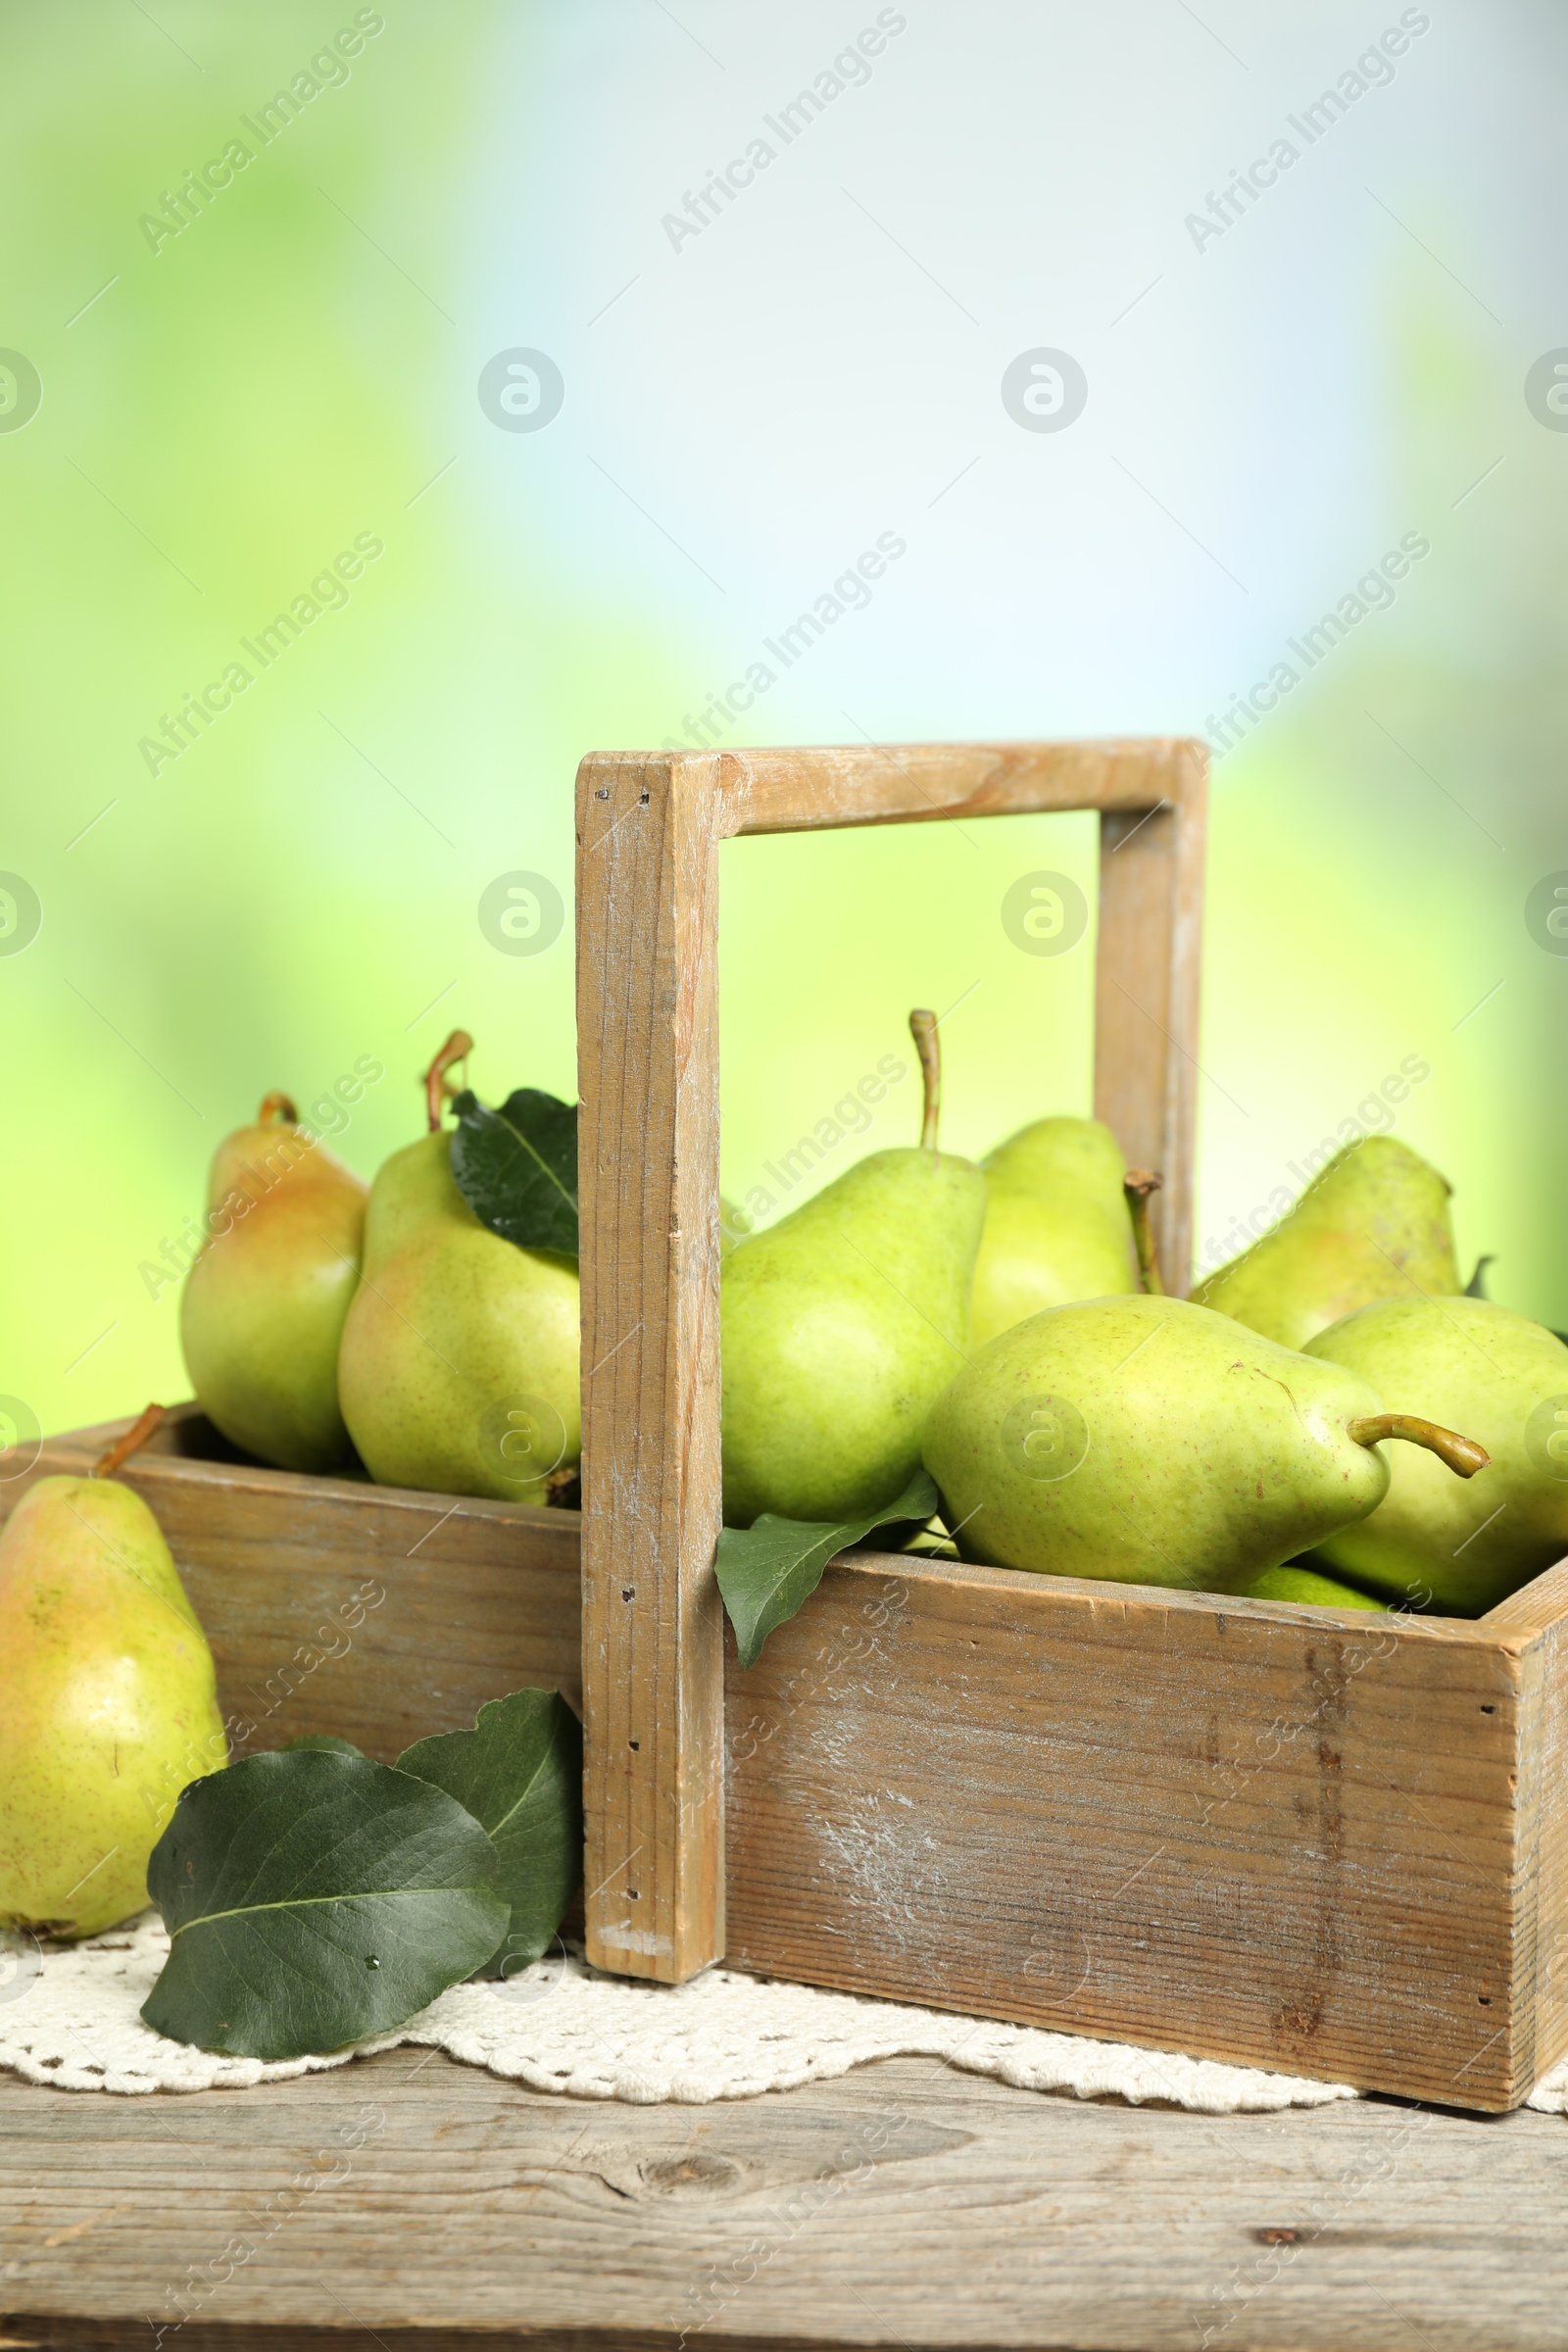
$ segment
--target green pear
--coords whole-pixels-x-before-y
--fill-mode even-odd
[[[47,1476],[29,1487],[0,1532],[0,1925],[72,1939],[98,1933],[147,1905],[146,1863],[182,1788],[226,1764],[227,1752],[211,1653],[153,1513],[133,1491],[110,1478]]]
[[[1357,1590],[1297,1563],[1290,1563],[1265,1569],[1238,1589],[1243,1596],[1310,1605],[1387,1613],[1387,1604]]]
[[[963,1557],[993,1565],[1131,1583],[1232,1592],[1374,1509],[1388,1490],[1390,1471],[1379,1441],[1396,1434],[1439,1446],[1461,1471],[1485,1467],[1486,1453],[1446,1432],[1385,1413],[1377,1393],[1353,1372],[1284,1348],[1210,1309],[1167,1298],[1133,1295],[1051,1308],[1003,1334],[975,1356],[934,1402],[922,1450]]]
[[[293,1104],[281,1094],[267,1097],[255,1123],[228,1136],[214,1155],[208,1189],[210,1238],[189,1270],[181,1298],[180,1335],[187,1371],[206,1415],[235,1446],[266,1462],[306,1472],[325,1472],[349,1460],[350,1447],[337,1397],[337,1356],[343,1327],[357,1284],[368,1188],[297,1123]]]
[[[981,1161],[987,1187],[986,1219],[975,1270],[971,1310],[973,1344],[977,1348],[1010,1326],[1045,1308],[1077,1299],[1133,1292],[1136,1288],[1128,1211],[1122,1189],[1126,1163],[1109,1128],[1095,1119],[1054,1115],[1024,1128]]]
[[[1344,1366],[1383,1392],[1410,1398],[1422,1412],[1463,1428],[1486,1447],[1494,1465],[1473,1490],[1449,1480],[1435,1461],[1402,1450],[1394,1465],[1389,1493],[1369,1518],[1319,1545],[1319,1557],[1385,1592],[1457,1615],[1479,1615],[1568,1553],[1568,1349],[1554,1333],[1515,1312],[1470,1296],[1389,1300],[1367,1305],[1313,1337],[1305,1352],[1318,1361]]]
[[[388,1159],[374,1179],[367,1211],[363,1274],[343,1330],[338,1368],[339,1401],[354,1444],[373,1479],[383,1484],[543,1504],[551,1473],[580,1459],[580,1312],[577,1262],[562,1254],[521,1249],[480,1223],[451,1172],[451,1132],[438,1128]]]
[[[749,1237],[752,1230],[752,1221],[748,1214],[721,1194],[719,1201],[720,1250],[722,1256],[726,1256]]]
[[[1321,1169],[1278,1227],[1192,1290],[1193,1301],[1214,1308],[1296,1350],[1317,1332],[1364,1304],[1387,1298],[1454,1293],[1460,1289],[1447,1204],[1450,1188],[1443,1177],[1407,1146],[1387,1136],[1369,1136],[1339,1152]]]
[[[937,1087],[935,1016],[910,1016],[925,1073],[925,1116],[920,1147],[882,1151],[858,1163],[790,1216],[747,1241],[723,1260],[721,1309],[723,1509],[726,1524],[747,1527],[761,1512],[827,1523],[875,1509],[897,1496],[919,1466],[921,1431],[930,1402],[969,1354],[968,1296],[985,1214],[985,1182],[974,1163],[936,1150]]]

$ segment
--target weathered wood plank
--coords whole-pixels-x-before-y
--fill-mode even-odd
[[[1490,1613],[1483,1623],[1495,1638],[1529,1642],[1524,1657],[1529,1706],[1520,1743],[1518,1805],[1533,1861],[1520,1889],[1516,1963],[1533,2027],[1533,2063],[1543,2074],[1568,2051],[1568,1563],[1561,1563]]]
[[[731,1661],[728,1696],[730,1962],[844,1987],[1494,2109],[1523,2098],[1536,2081],[1535,1989],[1517,1949],[1519,1892],[1535,1874],[1534,1822],[1515,1797],[1531,1651],[1452,1621],[1383,1619],[858,1554],[831,1567],[810,1608],[777,1632],[749,1675]]]
[[[1094,808],[1143,812],[1189,790],[1195,759],[1207,757],[1202,745],[1184,739],[1137,739],[1052,743],[896,745],[764,749],[716,755],[724,834],[762,833]]]
[[[588,1950],[597,1963],[636,1975],[679,1980],[716,1958],[724,1948],[721,1605],[710,1566],[719,1529],[717,983],[715,958],[718,822],[711,761],[584,762],[578,777],[578,1016],[585,1512],[582,1590]]]
[[[52,2093],[0,2078],[0,2335],[4,2345],[272,2352],[283,2345],[561,2352],[666,2352],[681,2340],[729,2352],[833,2352],[862,2346],[1187,2352],[1207,2341],[1233,2352],[1432,2346],[1446,2352],[1542,2352],[1561,2345],[1568,2255],[1560,2215],[1568,2143],[1562,2119],[1520,2113],[1495,2123],[1375,2101],[1267,2117],[1211,2118],[1024,2094],[924,2060],[886,2061],[833,2082],[707,2109],[591,2105],[528,2092],[433,2054],[405,2050],[258,2091],[122,2099]]]
[[[1107,813],[1102,817],[1096,1000],[1095,1110],[1118,1138],[1131,1165],[1162,1170],[1166,1183],[1151,1201],[1151,1217],[1165,1289],[1182,1297],[1190,1287],[1206,805],[1206,753],[1201,745],[1178,746],[1163,807],[1143,814]]]
[[[177,1450],[191,1408],[117,1475],[145,1497],[160,1522],[215,1654],[220,1696],[234,1755],[274,1747],[305,1733],[333,1733],[389,1762],[416,1738],[470,1725],[480,1703],[524,1686],[557,1687],[580,1708],[579,1541],[577,1513],[286,1473],[228,1461],[182,1457]],[[34,1479],[59,1471],[83,1476],[121,1423],[47,1443],[30,1476],[0,1489],[1,1519]]]

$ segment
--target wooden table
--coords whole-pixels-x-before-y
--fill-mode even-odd
[[[404,2049],[260,2091],[116,2098],[52,2092],[0,2078],[0,2352],[38,2345],[155,2347],[185,2297],[186,2324],[160,2339],[180,2352],[270,2352],[301,2345],[431,2352],[467,2344],[626,2352],[693,2340],[707,2352],[840,2346],[1085,2347],[1276,2352],[1511,2352],[1568,2341],[1568,2121],[1523,2112],[1492,2120],[1380,2099],[1273,2116],[1211,2118],[1019,2092],[926,2059],[888,2060],[823,2084],[712,2107],[623,2107],[536,2094],[432,2053]]]

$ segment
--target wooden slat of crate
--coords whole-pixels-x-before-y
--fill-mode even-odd
[[[1489,1613],[1481,1623],[1493,1639],[1526,1643],[1535,1714],[1521,1740],[1518,1800],[1535,1865],[1521,1891],[1516,1963],[1525,1994],[1535,2001],[1536,2069],[1542,2073],[1568,2049],[1568,1564],[1567,1560],[1538,1578]]]
[[[305,1733],[336,1733],[384,1762],[429,1733],[469,1727],[479,1704],[523,1686],[557,1687],[580,1709],[580,1544],[577,1514],[293,1474],[239,1463],[187,1457],[178,1450],[196,1408],[186,1407],[118,1475],[145,1497],[160,1522],[215,1654],[220,1701],[235,1755],[275,1747]],[[34,1479],[57,1472],[81,1475],[125,1422],[49,1440],[29,1476],[0,1488],[1,1517]]]
[[[1165,1170],[1155,1224],[1169,1288],[1187,1287],[1207,752],[1201,743],[1159,740],[1142,743],[889,746],[714,754],[611,753],[587,757],[577,775],[577,988],[583,1254],[584,1697],[589,1954],[603,1966],[676,1982],[725,1950],[721,1623],[711,1562],[719,1529],[717,842],[742,833],[1073,808],[1102,811],[1096,1102],[1132,1154]]]
[[[1465,2106],[1505,2107],[1524,2096],[1558,2047],[1541,2049],[1534,1986],[1516,1949],[1522,1890],[1535,1874],[1537,1823],[1515,1800],[1519,1753],[1534,1725],[1537,1643],[1444,1620],[1403,1621],[859,1555],[834,1565],[807,1612],[773,1634],[757,1668],[729,1676],[729,1964],[966,2011],[1335,2079]]]
[[[589,762],[578,779],[578,1027],[583,1381],[583,1482],[602,1497],[583,1554],[584,1793],[591,1951],[608,1966],[678,1981],[724,1949],[722,1844],[722,1612],[711,1564],[720,1525],[717,1336],[718,1149],[716,967],[704,949],[716,924],[717,821],[710,762],[672,779],[669,760],[616,766],[613,789]]]

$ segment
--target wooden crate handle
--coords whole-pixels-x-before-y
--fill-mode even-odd
[[[1101,811],[1095,1105],[1133,1161],[1164,1170],[1154,1226],[1167,1289],[1184,1294],[1191,1257],[1191,1206],[1207,750],[1196,740],[589,755],[577,776],[577,992],[580,1119],[584,1493],[582,1564],[588,1955],[596,1966],[676,1983],[723,1955],[723,1626],[712,1563],[720,1524],[717,930],[717,844],[730,835],[1083,808]]]

